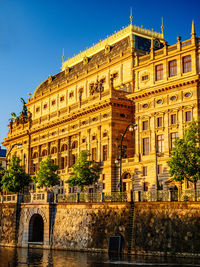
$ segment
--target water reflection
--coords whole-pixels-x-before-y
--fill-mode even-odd
[[[171,266],[169,267],[178,266],[200,266],[200,259],[183,258],[175,259],[177,258],[144,257],[128,256],[124,255],[120,256],[103,254],[80,252],[58,251],[53,250],[31,249],[17,248],[19,249],[10,248],[6,248],[0,247],[0,267],[27,267],[25,266],[34,267],[66,267],[64,266],[71,267],[118,267],[141,266]]]

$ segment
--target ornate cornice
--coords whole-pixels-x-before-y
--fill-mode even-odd
[[[130,99],[135,100],[136,100],[148,97],[149,96],[151,96],[155,94],[170,90],[176,88],[191,84],[198,83],[199,81],[199,79],[195,77],[195,79],[188,81],[184,81],[180,83],[180,82],[176,84],[165,86],[165,87],[149,89],[149,91],[144,93],[144,88],[142,91],[134,93],[131,95],[126,96]]]
[[[5,140],[4,144],[5,146],[6,142],[10,142],[10,141],[24,137],[44,130],[49,129],[62,124],[67,123],[83,116],[91,113],[98,110],[103,109],[107,107],[119,107],[132,108],[132,102],[133,101],[124,99],[125,100],[111,99],[103,101],[103,103],[99,103],[91,106],[86,109],[84,109],[76,113],[70,114],[68,115],[72,115],[67,118],[61,117],[63,118],[57,118],[56,120],[48,122],[46,125],[39,125],[39,127],[28,130],[24,133],[19,134],[9,138],[7,137]]]

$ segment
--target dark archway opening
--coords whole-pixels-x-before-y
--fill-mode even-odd
[[[43,242],[44,230],[44,225],[42,216],[38,214],[34,214],[31,218],[30,220],[29,227],[29,242]]]

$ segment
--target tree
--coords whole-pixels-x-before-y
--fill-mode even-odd
[[[190,182],[194,183],[195,195],[195,201],[196,199],[196,186],[197,182],[200,178],[200,122],[198,121],[193,121],[188,127],[186,130],[184,135],[182,139],[178,138],[175,140],[174,145],[170,159],[168,162],[168,164],[170,168],[169,172],[171,176],[175,181],[179,181],[181,182],[184,180],[190,181]]]
[[[0,161],[0,193],[2,190],[2,179],[5,172],[5,170],[2,166],[2,164]]]
[[[16,193],[23,192],[25,186],[28,186],[31,180],[29,174],[26,174],[22,166],[20,166],[20,161],[21,161],[17,156],[13,155],[11,160],[8,166],[8,169],[4,170],[3,173],[2,182],[1,180],[2,185],[1,187],[4,191],[12,193]]]
[[[86,151],[81,151],[78,158],[76,162],[72,167],[74,172],[73,175],[65,182],[68,183],[71,187],[76,186],[80,187],[81,191],[87,186],[94,184],[98,180],[99,176],[100,168],[96,166],[95,167],[95,162],[93,161],[88,160],[88,156],[90,155],[89,151],[85,150]]]
[[[59,166],[53,163],[50,156],[48,156],[46,160],[40,162],[39,170],[36,174],[36,176],[33,181],[37,183],[37,187],[39,188],[43,186],[47,187],[51,187],[59,184],[60,182],[60,180],[56,172],[58,170]]]

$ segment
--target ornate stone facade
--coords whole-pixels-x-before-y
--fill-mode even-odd
[[[191,39],[181,42],[181,37],[177,38],[177,43],[169,46],[164,39],[163,33],[158,33],[131,25],[109,37],[69,60],[63,61],[62,71],[53,76],[49,76],[44,82],[40,84],[29,98],[27,105],[29,113],[25,120],[11,121],[8,134],[3,144],[7,147],[7,152],[14,144],[23,143],[21,148],[15,146],[11,154],[16,153],[21,159],[26,171],[33,175],[38,170],[39,162],[49,155],[55,163],[59,165],[60,185],[57,189],[59,193],[75,191],[77,188],[68,188],[64,182],[72,173],[72,167],[80,150],[88,149],[91,154],[91,158],[99,163],[101,167],[101,173],[99,183],[90,188],[90,192],[97,190],[106,192],[119,191],[119,166],[114,162],[119,156],[119,147],[122,135],[128,124],[134,123],[138,125],[137,130],[132,133],[127,132],[123,144],[127,146],[127,158],[122,161],[123,191],[134,189],[135,191],[168,188],[169,173],[168,175],[167,161],[176,136],[182,136],[185,127],[190,120],[198,118],[199,108],[198,94],[199,80],[199,40],[196,36],[193,22],[192,27]]]

